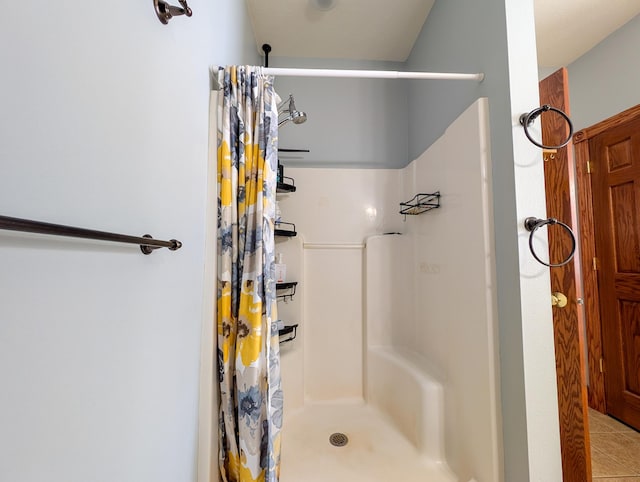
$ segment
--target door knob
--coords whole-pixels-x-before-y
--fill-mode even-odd
[[[563,308],[567,305],[568,301],[567,297],[562,293],[560,292],[553,292],[551,296],[552,307],[553,306],[558,306],[559,308]]]

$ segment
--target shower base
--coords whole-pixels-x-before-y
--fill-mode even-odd
[[[286,417],[284,424],[282,446],[281,482],[450,482],[458,480],[445,465],[427,460],[377,409],[362,403],[332,404],[308,404],[298,411]],[[344,433],[348,438],[348,443],[341,447],[333,446],[328,439],[336,432]]]

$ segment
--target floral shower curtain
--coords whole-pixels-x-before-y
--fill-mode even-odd
[[[280,376],[280,362],[275,291],[274,262],[274,229],[277,156],[277,96],[274,91],[272,77],[263,75],[261,67],[229,66],[218,70],[219,93],[217,142],[218,154],[218,283],[217,306],[218,372],[220,393],[219,434],[220,480],[224,482],[277,482],[279,478],[280,444],[283,403]]]

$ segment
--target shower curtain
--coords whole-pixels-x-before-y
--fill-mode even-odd
[[[218,372],[220,402],[219,425],[220,480],[224,482],[277,482],[279,478],[280,448],[283,402],[280,375],[280,362],[274,270],[274,226],[277,159],[277,96],[274,91],[272,77],[263,75],[260,67],[230,66],[218,69],[218,81],[221,88],[218,104],[217,158],[218,162],[218,282],[217,305]]]

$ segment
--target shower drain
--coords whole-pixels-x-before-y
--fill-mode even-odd
[[[342,447],[346,445],[348,442],[348,437],[343,433],[333,433],[329,438],[329,442],[334,446],[338,447]]]

